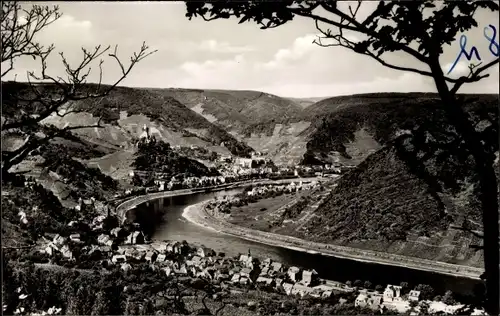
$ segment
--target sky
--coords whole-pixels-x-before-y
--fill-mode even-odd
[[[70,64],[75,64],[82,59],[81,47],[92,48],[98,45],[118,45],[118,55],[126,61],[133,52],[139,49],[143,41],[157,52],[139,63],[121,85],[135,87],[256,90],[287,97],[305,98],[310,97],[321,97],[376,92],[436,92],[432,79],[416,74],[389,69],[380,65],[374,60],[341,47],[320,47],[312,43],[318,33],[312,20],[299,17],[276,29],[262,30],[254,23],[239,24],[233,19],[207,22],[199,18],[189,21],[185,16],[186,11],[184,2],[167,3],[163,2],[49,2],[50,7],[57,3],[63,16],[40,33],[36,40],[45,45],[54,44],[56,48],[49,61],[49,74],[55,77],[64,75],[64,68],[58,53],[63,51]],[[494,58],[489,49],[489,41],[483,36],[483,28],[491,23],[498,29],[499,21],[498,13],[482,11],[476,14],[479,26],[467,33],[467,45],[476,45],[483,63],[487,63]],[[498,65],[489,71],[490,77],[477,83],[464,85],[460,92],[469,93],[499,93]],[[40,63],[29,58],[16,60],[14,71],[7,78],[25,82],[27,70],[40,71]],[[104,62],[104,83],[111,83],[119,77],[120,69],[112,59],[105,55]],[[457,39],[452,45],[446,47],[441,58],[441,63],[446,73],[459,52],[459,44]],[[387,60],[399,65],[427,70],[424,66],[413,58],[403,54],[390,56]],[[456,77],[468,73],[467,62],[461,61],[449,76]],[[359,14],[367,14],[375,2],[366,2]],[[96,63],[88,80],[96,82],[98,75]],[[25,8],[31,4],[24,3]]]

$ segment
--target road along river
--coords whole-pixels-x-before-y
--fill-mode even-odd
[[[142,197],[135,204],[134,212],[156,240],[185,240],[190,243],[207,246],[218,252],[223,252],[231,256],[250,251],[252,255],[263,259],[268,257],[286,264],[300,266],[306,268],[313,268],[324,278],[344,282],[348,280],[368,280],[375,285],[398,284],[403,281],[413,284],[429,284],[439,293],[449,290],[461,295],[456,298],[464,303],[468,301],[467,297],[471,296],[475,288],[482,286],[480,280],[441,274],[404,267],[387,265],[305,252],[262,243],[218,232],[213,229],[196,224],[185,219],[182,213],[191,213],[198,204],[218,196],[230,195],[241,192],[242,188],[224,190],[223,191],[207,193],[196,193],[160,198],[157,194],[145,203],[146,197]],[[130,204],[127,208],[134,207]]]

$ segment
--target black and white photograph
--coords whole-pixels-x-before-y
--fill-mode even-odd
[[[279,315],[500,315],[499,126],[499,1],[448,0],[444,1],[226,0],[194,1],[1,1],[1,175],[2,315],[199,315],[226,316]]]

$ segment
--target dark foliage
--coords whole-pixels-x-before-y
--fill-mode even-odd
[[[70,134],[63,139],[61,138],[55,138],[53,141],[46,145],[41,147],[32,153],[32,155],[39,154],[43,151],[56,152],[62,152],[67,154],[72,157],[86,160],[101,157],[110,152],[110,151],[100,147],[97,145],[91,145],[86,143],[79,138],[75,136]]]
[[[306,206],[312,202],[312,200],[311,196],[302,196],[297,202],[290,206],[286,208],[284,212],[283,213],[283,218],[286,219],[293,219],[298,217]]]
[[[78,161],[72,158],[71,153],[60,149],[57,145],[50,144],[41,147],[39,151],[42,156],[45,160],[41,165],[43,167],[58,174],[64,181],[73,188],[71,191],[70,196],[76,199],[81,198],[87,199],[93,197],[99,200],[105,200],[109,193],[117,189],[118,185],[117,181],[108,176],[103,174],[99,169],[87,167]]]
[[[407,233],[412,230],[417,230],[423,235],[446,229],[452,218],[445,214],[437,201],[427,194],[426,184],[421,180],[413,176],[408,170],[404,162],[398,159],[394,149],[387,148],[370,156],[355,169],[343,176],[340,180],[337,188],[318,210],[322,214],[322,218],[316,217],[307,225],[317,238],[324,241],[330,241],[339,239],[347,241],[365,239],[406,240]]]
[[[308,113],[318,113],[309,118],[314,124],[302,133],[310,135],[310,139],[306,146],[309,152],[318,151],[322,152],[337,151],[349,158],[346,152],[345,144],[354,140],[354,133],[362,127],[366,128],[380,144],[385,144],[393,139],[399,130],[413,130],[419,127],[427,129],[450,129],[451,124],[446,119],[445,110],[436,95],[430,94],[417,95],[413,94],[385,94],[381,93],[346,97],[339,97],[323,100],[308,108]],[[498,95],[464,95],[463,98],[469,112],[481,114],[482,118],[489,116],[493,119],[498,116]]]
[[[172,150],[169,144],[162,141],[153,141],[151,142],[140,142],[138,146],[138,150],[136,154],[136,158],[133,164],[133,167],[138,170],[147,171],[151,171],[165,173],[171,176],[181,175],[188,176],[201,176],[218,175],[211,170],[199,162],[180,155]]]
[[[58,232],[62,229],[65,224],[75,218],[76,214],[71,210],[64,208],[52,192],[48,191],[40,185],[35,183],[29,187],[25,187],[24,183],[2,182],[2,191],[8,192],[8,196],[2,196],[2,239],[5,244],[10,245],[22,244],[25,243],[30,244],[45,233]],[[25,212],[28,221],[27,225],[20,222],[19,212]]]

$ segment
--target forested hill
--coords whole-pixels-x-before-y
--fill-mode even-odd
[[[323,205],[318,208],[315,218],[306,225],[308,230],[302,237],[332,243],[467,265],[482,266],[482,253],[470,249],[467,245],[481,242],[469,235],[449,228],[450,224],[460,225],[467,219],[481,223],[481,211],[477,195],[477,179],[472,158],[464,154],[463,142],[447,119],[439,102],[433,99],[396,100],[392,102],[338,109],[329,115],[316,131],[308,149],[338,150],[345,155],[349,153],[343,145],[350,140],[359,128],[365,128],[382,147],[371,154],[354,169],[341,178],[337,187]],[[489,152],[498,156],[498,114],[498,96],[491,95],[465,96],[465,108]],[[498,170],[498,157],[495,164]],[[346,161],[353,160],[345,156]]]
[[[211,123],[203,117],[190,109],[161,89],[146,89],[122,87],[117,87],[108,95],[101,98],[94,98],[71,102],[67,105],[72,109],[84,111],[80,113],[72,113],[62,117],[53,115],[43,121],[60,127],[69,125],[84,124],[95,124],[100,116],[105,128],[97,129],[87,129],[75,131],[77,135],[87,140],[101,144],[118,147],[125,147],[133,144],[142,132],[143,124],[147,125],[156,131],[158,137],[174,145],[190,145],[213,146],[214,150],[231,152],[236,155],[247,156],[253,150],[243,143],[237,140],[222,128]],[[2,85],[4,99],[8,99],[9,95],[16,93],[26,98],[33,94],[27,84],[8,82]],[[5,107],[3,117],[8,120],[10,114],[18,113],[17,105],[10,108],[7,103]],[[39,90],[54,92],[54,85],[36,85]],[[84,89],[96,89],[95,85],[88,84]],[[34,112],[38,109],[29,109],[30,113]],[[108,88],[104,85],[102,89]]]

